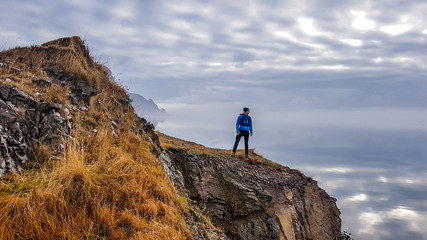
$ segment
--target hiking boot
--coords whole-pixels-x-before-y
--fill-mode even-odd
[[[235,156],[235,152],[234,151],[231,155],[233,158]]]

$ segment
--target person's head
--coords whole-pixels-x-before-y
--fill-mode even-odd
[[[245,107],[244,106],[243,111],[245,114],[249,114],[250,111],[248,107]]]

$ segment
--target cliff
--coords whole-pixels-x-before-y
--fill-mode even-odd
[[[232,158],[229,151],[212,149],[154,132],[154,126],[136,115],[128,94],[110,78],[105,67],[93,60],[85,43],[78,37],[59,39],[37,46],[10,49],[0,53],[0,239],[321,239],[338,239],[340,232],[340,220],[335,201],[310,178],[297,171],[279,165],[261,157],[252,152],[249,160],[238,157]]]
[[[207,148],[197,144],[174,138],[158,133],[164,150],[159,158],[164,162],[166,171],[178,189],[209,217],[216,226],[225,232],[226,236],[230,239],[314,239],[318,240],[339,239],[341,222],[339,216],[340,212],[335,204],[336,200],[332,198],[322,189],[318,187],[317,182],[298,171],[280,165],[263,158],[252,151],[249,159],[243,158],[243,152],[238,153],[236,157],[231,157],[231,151],[227,151]]]

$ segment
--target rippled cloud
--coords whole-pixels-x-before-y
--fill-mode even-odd
[[[12,24],[3,24],[0,28],[6,47],[22,44],[42,43],[56,37],[71,35],[82,35],[93,49],[94,54],[104,58],[119,78],[131,86],[142,90],[145,82],[156,80],[167,83],[166,78],[187,80],[187,89],[198,82],[214,79],[217,84],[228,85],[238,85],[234,80],[238,78],[261,82],[270,78],[285,82],[293,75],[293,79],[314,82],[320,74],[324,81],[337,81],[336,74],[343,81],[354,76],[362,78],[364,73],[378,77],[369,81],[373,88],[379,88],[375,83],[395,78],[402,81],[412,78],[405,76],[426,70],[426,58],[422,50],[427,50],[425,28],[427,21],[425,14],[426,5],[416,1],[374,3],[370,1],[347,2],[321,1],[314,3],[306,1],[243,1],[236,3],[228,1],[216,1],[212,3],[201,1],[131,1],[19,1],[3,1],[1,13]],[[220,78],[224,73],[233,75],[233,80]],[[157,98],[171,98],[167,92]]]

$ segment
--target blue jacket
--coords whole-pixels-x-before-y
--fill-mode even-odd
[[[237,119],[236,126],[236,132],[240,133],[240,130],[246,131],[250,131],[251,135],[253,132],[252,125],[252,121],[250,116],[242,113],[242,115],[241,113]]]

